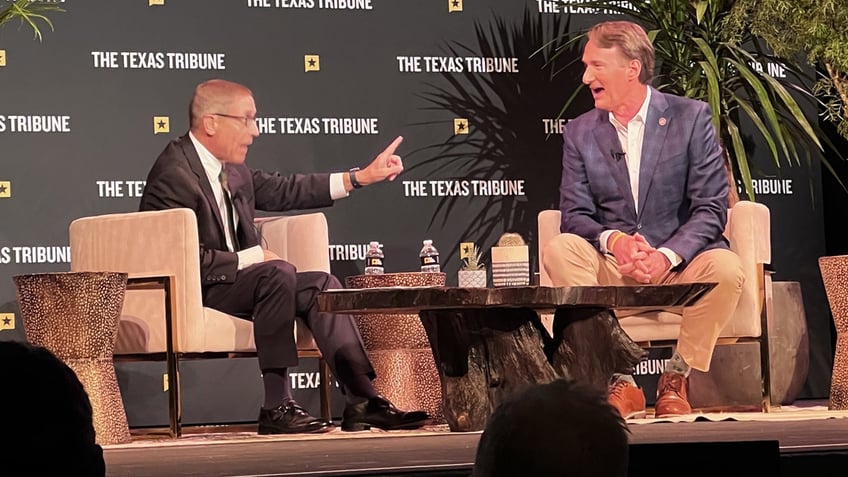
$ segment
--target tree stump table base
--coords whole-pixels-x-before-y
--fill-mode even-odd
[[[589,385],[605,388],[613,372],[630,373],[645,352],[629,339],[610,310],[614,308],[689,306],[714,287],[711,283],[627,287],[535,287],[465,288],[445,287],[391,288],[329,291],[319,294],[318,303],[321,311],[356,314],[417,313],[429,340],[439,376],[445,417],[452,431],[478,431],[483,429],[493,410],[510,395],[526,385],[549,382],[558,378],[572,378]],[[547,335],[538,313],[554,311],[553,336]]]

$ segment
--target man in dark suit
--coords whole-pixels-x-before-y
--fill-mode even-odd
[[[564,132],[560,209],[562,213],[561,234],[546,247],[544,265],[555,285],[632,285],[647,283],[717,282],[717,286],[693,306],[684,309],[677,347],[658,383],[655,416],[660,417],[691,413],[687,396],[690,367],[707,372],[718,336],[738,303],[744,278],[739,259],[731,250],[723,233],[727,219],[729,183],[708,104],[660,92],[649,86],[654,70],[654,50],[643,28],[633,22],[604,22],[590,29],[582,58],[585,68],[583,79],[594,99],[596,108],[567,123]],[[625,418],[645,416],[645,397],[630,375],[615,375],[610,386],[610,401]]]
[[[350,431],[377,427],[388,430],[418,428],[430,418],[424,411],[401,411],[377,393],[372,383],[375,375],[352,317],[318,312],[316,297],[322,290],[342,287],[337,278],[324,272],[298,272],[294,266],[261,247],[258,235],[253,226],[255,210],[272,211],[297,210],[330,206],[337,199],[347,196],[352,189],[395,178],[403,169],[401,158],[393,153],[403,138],[398,138],[366,167],[335,174],[324,173],[283,175],[251,169],[244,164],[248,148],[259,134],[255,120],[256,108],[252,92],[245,86],[216,78],[198,85],[190,105],[190,132],[169,143],[150,170],[140,205],[142,211],[175,208],[192,208],[197,217],[201,253],[200,262],[204,305],[234,315],[247,317],[253,321],[259,365],[263,376],[265,400],[259,414],[258,433],[263,434],[326,432],[333,424],[312,416],[292,399],[287,369],[298,364],[294,332],[295,317],[301,317],[314,336],[335,377],[341,382],[347,402],[343,415],[342,429]]]

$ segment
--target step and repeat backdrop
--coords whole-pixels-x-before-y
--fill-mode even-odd
[[[569,8],[547,0],[71,0],[54,2],[66,11],[52,14],[53,31],[43,25],[43,41],[34,38],[28,27],[11,22],[0,30],[0,339],[25,339],[13,281],[13,275],[69,270],[68,225],[78,217],[136,210],[148,169],[169,140],[188,131],[188,104],[196,83],[216,77],[244,83],[254,91],[260,133],[246,159],[253,167],[284,172],[342,171],[367,164],[398,135],[405,137],[398,150],[407,169],[397,180],[361,189],[327,209],[332,270],[339,278],[362,273],[368,243],[375,239],[384,245],[386,272],[417,270],[422,239],[431,239],[439,250],[448,285],[455,285],[461,242],[474,242],[486,252],[504,232],[519,232],[531,247],[531,273],[536,271],[536,216],[542,209],[557,208],[562,126],[569,119],[593,107],[589,94],[581,91],[572,107],[560,116],[561,107],[581,83],[580,48],[569,49],[553,67],[545,64],[556,44],[543,47],[562,32],[579,31],[606,17],[573,1]],[[760,166],[755,175],[756,199],[771,207],[775,279],[802,282],[813,355],[806,393],[814,398],[828,395],[830,366],[830,318],[815,259],[824,253],[819,168],[800,166],[776,168],[755,144],[753,154]],[[239,375],[201,365],[196,377]],[[135,400],[133,387],[123,389],[127,401]],[[771,65],[762,65],[771,75],[783,74]],[[161,388],[161,377],[144,381]],[[147,390],[138,388],[139,402]]]

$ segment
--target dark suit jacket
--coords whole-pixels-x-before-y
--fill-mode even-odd
[[[625,160],[614,153],[621,151],[621,145],[607,111],[594,109],[567,123],[563,133],[563,171],[560,189],[561,232],[580,235],[600,250],[599,237],[603,230],[616,229],[631,234],[639,231],[655,248],[666,247],[681,255],[684,265],[702,251],[714,248],[729,248],[723,233],[727,218],[729,186],[721,149],[716,139],[709,106],[703,102],[664,93],[652,89],[645,127],[639,178],[639,209],[637,213],[632,194]]]
[[[228,251],[224,230],[225,220],[221,216],[205,171],[190,137],[186,134],[168,144],[156,161],[149,173],[140,204],[140,211],[179,208],[191,208],[197,216],[200,247],[201,283],[205,286],[220,283],[232,283],[235,279],[237,268],[237,255]],[[330,194],[328,173],[283,175],[250,169],[246,166],[227,164],[228,182],[234,208],[239,215],[238,230],[238,240],[242,249],[260,244],[258,235],[253,225],[255,210],[272,211],[299,210],[329,206],[333,204]]]

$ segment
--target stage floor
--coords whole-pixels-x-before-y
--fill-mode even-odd
[[[133,430],[133,443],[104,447],[108,477],[204,476],[208,477],[384,475],[469,476],[481,432],[451,433],[446,426],[433,426],[414,431],[372,431],[349,433],[336,430],[321,435],[257,436],[253,426],[187,428],[183,438],[171,439],[151,431]],[[646,464],[651,466],[654,474],[662,468],[668,469],[669,459],[680,458],[691,469],[720,468],[722,475],[780,475],[784,477],[816,475],[847,475],[848,469],[848,411],[829,411],[819,402],[781,408],[771,413],[701,414],[670,421],[648,419],[631,421],[631,475],[648,475]],[[775,441],[779,452],[779,474],[747,472],[756,459],[739,462],[738,458],[755,457],[767,468],[762,446],[763,441]],[[654,469],[650,462],[662,455]]]

